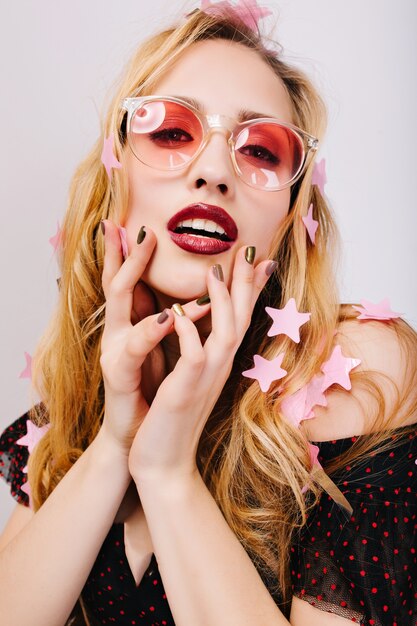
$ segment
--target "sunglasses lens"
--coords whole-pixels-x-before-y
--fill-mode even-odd
[[[129,132],[129,143],[135,155],[144,163],[158,169],[173,169],[183,166],[190,161],[200,146],[203,138],[203,129],[200,121],[193,112],[181,104],[164,100],[156,100],[146,102],[136,110],[131,120]]]
[[[235,156],[242,178],[252,186],[268,190],[272,190],[281,188],[293,179],[299,171],[303,163],[304,157],[304,147],[301,138],[292,130],[276,123],[259,122],[245,127],[238,136],[235,145]]]

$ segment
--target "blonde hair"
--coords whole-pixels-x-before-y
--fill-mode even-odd
[[[270,256],[278,261],[278,267],[257,301],[250,327],[235,357],[232,372],[207,423],[200,442],[197,461],[204,479],[229,524],[263,575],[277,581],[275,590],[285,601],[289,600],[288,560],[290,543],[295,530],[305,524],[309,510],[316,502],[321,490],[313,483],[307,498],[302,488],[310,482],[310,458],[306,437],[284,418],[280,409],[282,400],[311,380],[331,351],[334,331],[340,320],[354,318],[356,314],[345,306],[340,308],[334,277],[333,261],[337,247],[337,233],[329,207],[312,180],[313,164],[311,160],[302,178],[292,188],[290,212],[271,245]],[[242,24],[231,11],[211,16],[197,10],[181,24],[151,37],[140,46],[130,62],[111,103],[98,140],[73,177],[63,229],[63,240],[60,259],[61,281],[57,309],[34,357],[34,382],[43,403],[32,410],[32,419],[39,425],[49,421],[52,426],[32,453],[28,471],[36,511],[95,437],[100,428],[104,410],[104,390],[99,360],[105,305],[101,282],[103,259],[103,242],[99,228],[99,221],[106,218],[123,223],[128,204],[128,186],[124,169],[115,171],[110,182],[100,159],[104,138],[114,132],[116,155],[124,150],[123,112],[119,106],[123,97],[151,92],[156,80],[195,42],[210,39],[225,39],[251,48],[265,60],[283,83],[292,102],[294,123],[319,139],[323,137],[326,120],[325,105],[310,80],[298,69],[291,67],[262,44],[260,37]],[[301,341],[297,344],[284,336],[266,337],[270,320],[263,310],[265,306],[282,307],[293,296],[299,310],[311,312],[311,321],[301,327]],[[260,391],[258,383],[242,377],[240,372],[253,366],[252,357],[255,352],[269,359],[285,351],[284,366],[288,372],[283,389],[277,383],[266,394]],[[354,373],[352,380],[361,381],[378,402],[374,421],[381,426],[385,413],[383,399],[377,380]],[[351,448],[348,454],[357,459],[387,439],[390,430],[381,430]],[[308,241],[301,218],[312,202],[319,225],[315,246]],[[415,333],[402,321],[393,321],[388,324],[398,335],[408,354],[415,349]],[[343,466],[344,459],[333,462],[333,470]],[[401,405],[402,397],[398,393],[398,402],[392,413]]]

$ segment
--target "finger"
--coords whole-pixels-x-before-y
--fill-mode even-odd
[[[174,324],[174,328],[178,335],[181,355],[175,367],[175,381],[176,388],[182,387],[185,389],[190,388],[198,378],[204,366],[205,360],[205,354],[198,331],[191,319],[186,316],[183,308],[179,304],[174,304],[172,308],[174,312],[173,320]]]
[[[123,264],[110,282],[106,299],[106,325],[115,328],[131,323],[131,316],[133,305],[133,293],[136,285],[140,279],[153,253],[156,243],[156,237],[154,233],[150,228],[146,228],[146,236],[140,244],[135,244]]]
[[[259,296],[261,292],[265,287],[268,281],[272,275],[276,270],[277,266],[277,262],[269,259],[261,262],[254,269],[254,284],[252,306],[252,311],[254,307]]]
[[[124,389],[131,384],[133,389],[139,384],[138,373],[147,356],[161,341],[167,334],[173,323],[173,313],[170,309],[166,309],[161,313],[155,314],[144,319],[131,328],[126,343],[125,347],[116,364],[114,363],[108,364],[116,368],[115,377]],[[105,354],[103,358],[105,361]]]
[[[211,266],[207,274],[207,283],[212,305],[211,314],[212,330],[205,344],[205,350],[211,362],[222,360],[233,350],[237,339],[235,324],[234,313],[229,291],[223,279],[223,273],[220,265]]]
[[[236,255],[231,288],[231,297],[235,318],[236,328],[238,336],[242,339],[250,323],[254,306],[259,295],[266,283],[269,277],[266,273],[265,269],[269,266],[270,261],[263,261],[254,267],[254,257],[252,263],[248,263],[248,247],[241,247]]]
[[[120,236],[117,226],[109,220],[102,220],[102,228],[105,250],[102,277],[102,284],[104,293],[106,298],[108,293],[110,283],[120,268],[123,262],[122,250]]]

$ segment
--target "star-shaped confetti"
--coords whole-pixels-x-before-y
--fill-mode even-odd
[[[112,132],[104,141],[103,150],[101,156],[101,161],[105,167],[109,180],[111,180],[111,173],[112,168],[121,169],[122,165],[117,159],[114,153],[114,135]]]
[[[26,361],[26,366],[22,371],[19,376],[19,378],[23,379],[28,378],[26,379],[31,379],[32,377],[32,358],[30,354],[26,352],[24,352],[25,357]]]
[[[50,428],[50,424],[47,424],[41,427],[37,427],[31,420],[26,420],[27,433],[16,442],[18,444],[23,446],[27,446],[29,454],[31,453],[37,444],[44,435]]]
[[[278,309],[271,307],[265,307],[266,312],[273,318],[273,324],[266,335],[271,336],[275,336],[280,334],[284,334],[291,338],[294,342],[299,343],[300,341],[299,328],[310,319],[311,314],[298,312],[294,298],[290,298],[284,308]]]
[[[323,392],[332,385],[337,383],[347,390],[351,390],[351,383],[349,373],[350,371],[361,363],[360,359],[355,359],[343,356],[340,345],[336,345],[329,360],[322,365],[321,369],[324,373],[322,388]]]
[[[49,239],[49,243],[53,246],[54,252],[57,252],[62,243],[62,230],[60,227],[59,222],[57,222],[57,230],[55,235]]]
[[[246,377],[258,380],[260,387],[263,392],[267,392],[272,382],[283,378],[288,372],[280,367],[284,357],[284,353],[280,353],[277,357],[270,360],[266,359],[259,355],[254,355],[254,368],[242,372],[242,375]]]
[[[365,299],[361,300],[361,307],[359,306],[352,305],[352,308],[360,312],[360,315],[356,318],[362,320],[360,319],[368,320],[366,319],[381,320],[388,320],[400,317],[402,315],[391,310],[390,305],[389,299],[385,297],[380,303],[375,304]]]
[[[320,451],[319,447],[309,442],[308,446],[309,448],[311,465],[313,469],[314,466],[322,467],[319,461],[318,460],[318,455]]]
[[[315,244],[315,234],[319,225],[319,222],[313,219],[313,203],[311,203],[308,212],[307,216],[302,216],[302,220],[305,226],[311,241],[314,246]]]
[[[127,233],[126,229],[124,227],[120,226],[118,228],[121,242],[123,258],[124,260],[127,258],[128,254]]]
[[[307,385],[306,397],[305,404],[306,412],[311,411],[314,406],[320,406],[324,407],[327,406],[327,400],[323,392],[324,375],[315,375]]]
[[[27,480],[20,488],[22,492],[26,493],[28,495],[29,499],[29,508],[33,509],[32,496],[30,484]]]
[[[312,184],[318,186],[320,190],[321,195],[324,196],[324,187],[327,182],[327,177],[325,167],[326,169],[326,163],[324,158],[320,161],[315,163],[314,166],[312,176]]]
[[[201,5],[201,10],[208,13],[220,13],[221,15],[222,8],[231,8],[233,11],[247,27],[256,32],[258,27],[259,20],[272,14],[271,10],[265,7],[258,6],[256,0],[241,0],[236,4],[234,5],[229,2],[224,0],[216,3],[214,3],[209,0],[202,0]]]
[[[290,421],[295,427],[299,427],[301,421],[314,417],[314,413],[310,409],[306,409],[307,389],[307,385],[305,385],[296,392],[285,398],[282,402],[281,406],[283,413],[288,421]]]

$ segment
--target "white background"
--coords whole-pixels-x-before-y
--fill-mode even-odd
[[[1,88],[1,240],[1,392],[0,431],[30,407],[29,382],[18,378],[25,365],[24,352],[32,353],[56,301],[58,269],[48,239],[54,234],[65,209],[70,178],[80,160],[86,155],[97,136],[104,99],[138,41],[197,6],[195,2],[120,0],[114,2],[94,0],[49,0],[9,2],[2,0],[0,32]],[[328,182],[325,191],[338,219],[345,248],[339,278],[342,301],[354,302],[364,298],[377,302],[388,295],[393,309],[400,312],[417,328],[417,290],[415,278],[417,231],[415,191],[416,179],[416,79],[417,39],[415,35],[417,4],[414,0],[265,0],[278,18],[277,38],[284,46],[286,59],[302,66],[313,78],[327,101],[330,115],[327,137],[317,158],[326,157]],[[4,481],[0,481],[0,528],[15,504]]]

